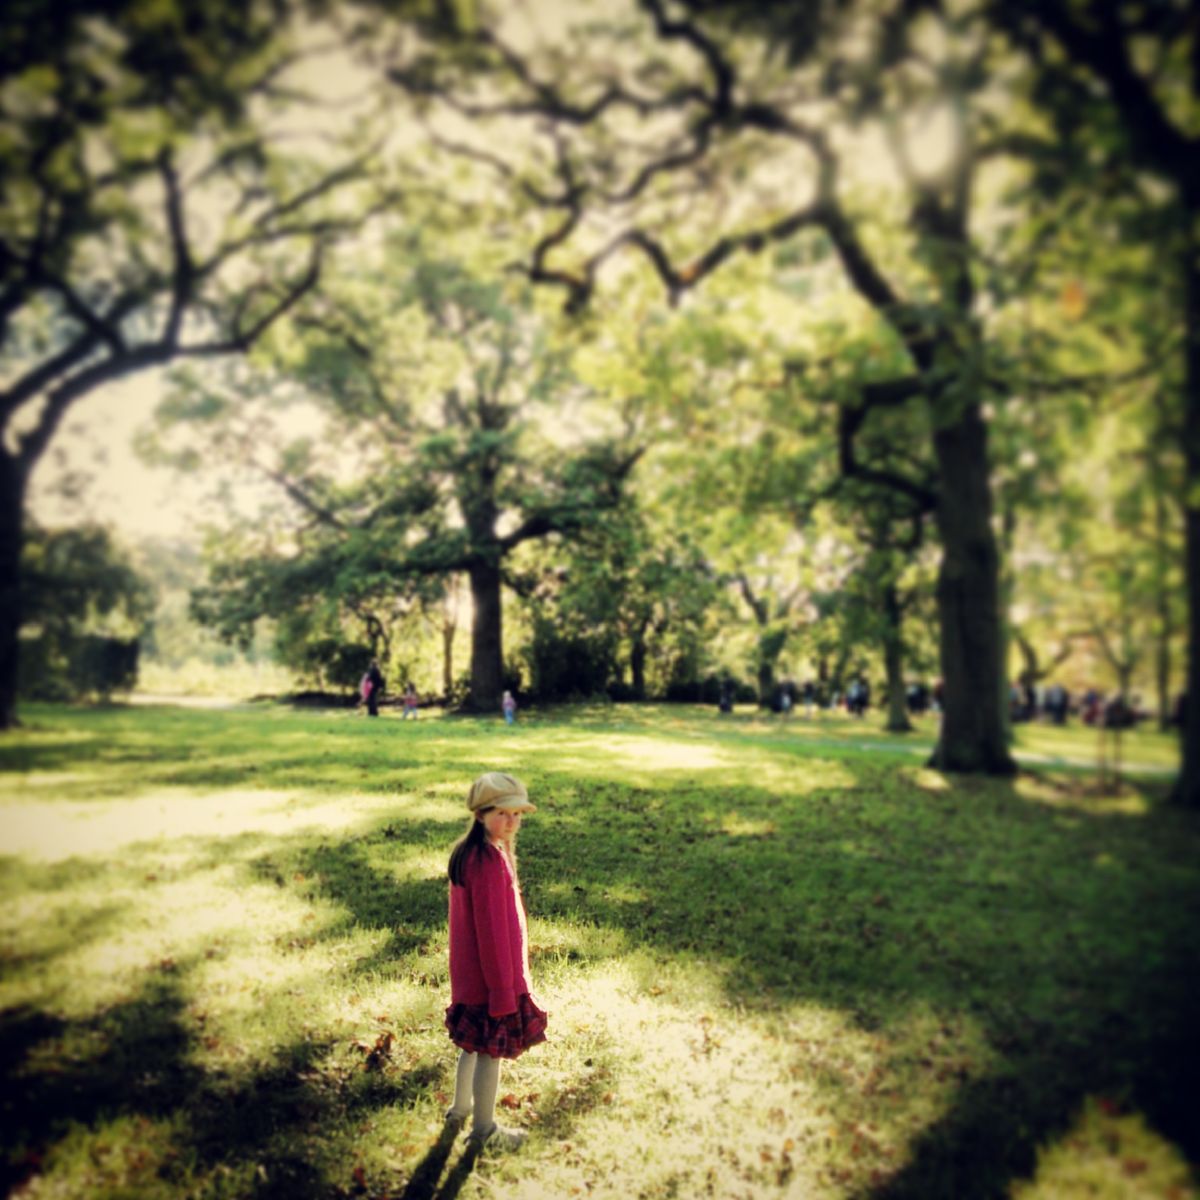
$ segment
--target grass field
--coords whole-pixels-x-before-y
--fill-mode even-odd
[[[1125,739],[1133,781],[1109,796],[1093,789],[1094,734],[1037,727],[1020,730],[1018,748],[1037,767],[1013,781],[962,780],[928,771],[911,747],[932,741],[929,725],[907,741],[837,717],[807,724],[684,708],[627,707],[523,713],[519,726],[426,715],[417,723],[271,708],[28,708],[25,728],[0,740],[0,936],[1,1192],[22,1197],[608,1197],[1137,1198],[1198,1196],[1195,970],[1200,963],[1200,820],[1160,803],[1176,748],[1152,733]],[[464,793],[473,776],[492,767],[519,774],[539,807],[520,836],[536,991],[551,1015],[550,1041],[503,1070],[504,1119],[531,1132],[521,1153],[470,1158],[438,1137],[455,1055],[446,1038],[445,856],[465,823]]]

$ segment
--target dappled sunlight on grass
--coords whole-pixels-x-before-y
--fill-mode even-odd
[[[1120,1105],[1109,1098],[1088,1096],[1073,1126],[1052,1144],[1039,1150],[1035,1178],[1015,1185],[1012,1200],[1186,1200],[1197,1195],[1195,1180],[1186,1160],[1175,1147],[1149,1128],[1143,1113],[1123,1112]]]
[[[1058,809],[1068,809],[1095,816],[1126,816],[1145,817],[1151,810],[1144,792],[1128,784],[1114,790],[1100,789],[1093,783],[1059,777],[1053,778],[1027,775],[1017,779],[1014,784],[1015,791],[1024,799]]]
[[[786,719],[742,704],[730,715],[718,715],[714,707],[699,705],[584,705],[564,711],[570,728],[642,730],[695,736],[705,728],[714,739],[751,738],[760,743],[780,742],[804,749],[839,746],[907,757],[928,755],[937,736],[939,718],[935,713],[912,717],[913,733],[891,734],[882,729],[884,714],[877,708],[860,720],[842,711],[824,711],[809,718],[797,711]],[[1014,726],[1015,750],[1030,760],[1091,768],[1097,757],[1097,731],[1074,721],[1063,727],[1035,722]],[[1123,734],[1123,755],[1127,769],[1158,772],[1174,769],[1179,761],[1179,738],[1146,725]]]
[[[920,768],[901,767],[900,773],[902,777],[909,780],[916,786],[926,792],[946,792],[951,790],[951,784],[943,773],[926,767]]]
[[[582,1182],[593,1195],[738,1195],[748,1186],[768,1185],[773,1193],[814,1183],[799,1147],[809,1126],[820,1120],[814,1103],[796,1103],[809,1089],[793,1079],[779,1048],[722,1003],[719,983],[703,965],[660,964],[634,954],[625,961],[568,975],[542,994],[552,1016],[552,1040],[544,1054],[530,1054],[505,1078],[519,1113],[532,1125],[545,1165],[534,1181],[514,1163],[498,1172],[506,1193],[521,1198],[571,1194]]]
[[[706,771],[727,768],[733,765],[730,755],[716,747],[687,742],[671,742],[657,738],[607,733],[594,736],[565,735],[548,733],[522,736],[520,744],[512,747],[514,757],[540,753],[552,755],[557,766],[574,770],[583,769],[591,773],[602,773],[608,765],[644,771]]]
[[[224,789],[207,792],[179,789],[164,789],[126,799],[112,798],[86,806],[31,802],[5,804],[3,811],[4,844],[7,851],[49,863],[77,857],[107,856],[129,848],[176,838],[233,838],[250,833],[278,835],[308,831],[344,833],[368,825],[395,807],[394,799],[374,795],[340,798],[298,797],[293,793],[267,789]],[[429,805],[426,812],[445,815]]]
[[[95,771],[55,771],[51,770],[28,774],[21,779],[21,791],[27,795],[53,792],[57,794],[68,790],[77,795],[86,792],[100,782],[102,773]]]
[[[854,773],[843,764],[830,759],[806,756],[802,759],[745,755],[739,764],[745,774],[745,781],[753,786],[777,789],[783,793],[798,797],[820,791],[834,791],[856,787],[858,780]]]
[[[465,782],[436,782],[425,784],[422,788],[423,793],[431,796],[443,798],[438,802],[437,809],[438,813],[443,815],[449,810],[446,805],[446,801],[454,801],[457,805],[462,816],[468,815],[465,806],[466,795],[470,785],[471,779],[464,775]],[[433,745],[433,738],[429,744]]]
[[[535,990],[552,1015],[548,1042],[503,1069],[501,1118],[532,1133],[521,1155],[485,1157],[459,1178],[462,1200],[509,1197],[967,1197],[978,1181],[1005,1195],[1045,1146],[1030,1200],[1075,1199],[1063,1182],[1101,1158],[1127,1182],[1173,1188],[1180,1156],[1163,1132],[1179,1110],[1190,997],[1183,965],[1195,962],[1196,825],[1134,786],[1106,799],[1064,772],[989,781],[937,774],[899,755],[855,748],[881,735],[836,716],[805,725],[742,712],[726,722],[707,709],[606,708],[537,715],[511,731],[495,720],[363,721],[343,713],[43,711],[47,731],[15,733],[0,754],[15,770],[1,782],[0,1044],[15,1125],[8,1169],[29,1195],[287,1196],[291,1200],[402,1195],[436,1140],[456,1057],[446,1035],[446,854],[466,825],[465,790],[477,771],[494,766],[520,775],[538,806],[520,834]],[[1118,1096],[1131,1127],[1072,1127],[1087,1096]],[[1111,1137],[1136,1150],[1129,1175]],[[1162,1096],[1159,1112],[1133,1099]]]
[[[918,1007],[894,1017],[882,1031],[861,1031],[846,1014],[816,1004],[796,1004],[769,1015],[750,1013],[725,999],[723,982],[707,963],[654,960],[635,951],[621,960],[562,977],[541,995],[552,1016],[552,1041],[504,1075],[512,1109],[555,1151],[534,1184],[517,1165],[500,1173],[507,1194],[530,1197],[571,1193],[582,1178],[590,1194],[837,1196],[879,1181],[905,1165],[910,1141],[941,1119],[963,1080],[986,1072],[993,1056],[977,1023]]]
[[[78,939],[57,958],[56,971],[65,977],[60,980],[35,979],[39,987],[53,984],[57,1012],[76,1017],[99,1005],[109,1004],[135,988],[146,972],[170,976],[207,959],[220,961],[241,956],[240,968],[252,980],[269,969],[271,940],[286,935],[298,923],[316,922],[317,912],[276,889],[248,887],[235,882],[231,868],[190,874],[175,880],[149,872],[139,880],[112,884],[104,891],[109,904],[120,904],[125,915],[118,928],[107,927],[99,936]],[[45,901],[16,915],[22,929],[33,926],[39,919],[52,926],[61,918]],[[90,885],[54,896],[55,903],[83,913],[92,906]],[[0,991],[8,1004],[24,998],[10,993],[11,982]]]
[[[765,820],[748,820],[741,817],[736,810],[728,813],[721,817],[719,824],[722,832],[733,837],[764,837],[774,835],[778,830],[776,825],[773,821]]]
[[[47,1177],[67,1175],[83,1180],[93,1196],[116,1194],[149,1196],[162,1193],[165,1178],[170,1178],[172,1160],[178,1158],[177,1141],[181,1132],[179,1119],[156,1120],[140,1114],[135,1116],[120,1116],[91,1128],[73,1126],[53,1148],[43,1166]],[[32,1200],[47,1193],[36,1185],[23,1189],[23,1194]]]
[[[391,859],[386,869],[398,878],[417,879],[436,879],[441,886],[445,880],[447,855],[442,848],[409,851],[401,857]],[[457,834],[457,821],[452,834]]]
[[[1100,736],[1099,730],[1075,722],[1065,727],[1038,723],[1021,723],[1014,728],[1014,738],[1017,749],[1044,756],[1075,760],[1088,764],[1097,761]],[[1123,732],[1121,737],[1122,755],[1129,762],[1168,768],[1177,766],[1179,759],[1179,738],[1174,732],[1161,733],[1147,721],[1137,730]]]

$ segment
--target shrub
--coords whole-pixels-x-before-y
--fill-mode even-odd
[[[125,639],[89,634],[72,637],[21,638],[19,652],[19,689],[23,695],[40,700],[66,700],[82,696],[108,698],[115,693],[131,691],[138,683],[139,639]]]
[[[563,634],[549,621],[536,620],[533,636],[525,652],[530,672],[530,691],[540,701],[550,701],[592,697],[606,693],[609,681],[615,673],[615,646],[611,635]]]
[[[334,638],[321,638],[306,642],[300,652],[298,666],[305,676],[329,687],[337,688],[356,689],[373,656],[371,646],[344,642]]]
[[[698,703],[715,705],[719,702],[722,676],[715,674],[710,674],[698,680],[674,680],[668,685],[665,698],[668,702],[683,703]],[[735,703],[757,703],[757,691],[754,686],[741,680],[733,679]]]
[[[129,692],[136,686],[138,673],[139,639],[123,639],[94,635],[86,635],[76,640],[71,652],[70,675],[80,693],[108,698],[115,692]]]

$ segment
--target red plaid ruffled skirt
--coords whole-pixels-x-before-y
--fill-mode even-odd
[[[546,1040],[547,1014],[535,1005],[528,993],[522,993],[517,1000],[517,1011],[500,1017],[490,1017],[486,1005],[453,1004],[446,1009],[445,1024],[451,1039],[459,1048],[472,1053],[483,1053],[492,1057],[515,1059],[530,1047]]]

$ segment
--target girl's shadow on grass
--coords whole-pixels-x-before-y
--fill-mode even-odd
[[[447,1121],[436,1141],[416,1168],[399,1200],[455,1200],[475,1166],[480,1152],[473,1144],[468,1143],[457,1163],[439,1189],[437,1185],[451,1154],[458,1130]]]

